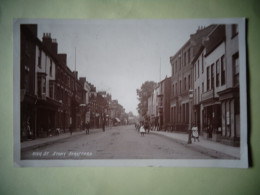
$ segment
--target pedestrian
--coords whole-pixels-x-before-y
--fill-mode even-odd
[[[102,129],[104,133],[105,130],[105,121],[102,121]]]
[[[89,121],[87,121],[85,126],[86,130],[86,134],[89,134],[89,130],[90,126]]]
[[[197,126],[193,126],[192,129],[192,137],[194,140],[195,143],[196,139],[199,143],[199,138],[198,127]]]
[[[145,130],[144,125],[141,125],[140,130],[141,136],[144,136]]]
[[[71,123],[69,128],[70,132],[71,136],[72,135],[73,129],[73,127]]]

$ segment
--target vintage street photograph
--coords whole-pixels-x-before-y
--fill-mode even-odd
[[[14,19],[14,162],[16,166],[24,167],[37,166],[167,166],[248,168],[247,124],[246,31],[245,19],[240,18],[229,19],[111,20],[89,19],[74,20],[70,19]]]

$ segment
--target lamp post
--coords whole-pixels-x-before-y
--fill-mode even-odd
[[[189,133],[188,142],[186,143],[190,144],[192,143],[191,139],[192,129],[192,103],[193,95],[193,91],[191,88],[189,91],[189,92],[190,107],[188,108],[190,108],[189,111],[190,109],[189,113],[190,117],[189,115],[189,122],[188,135]]]

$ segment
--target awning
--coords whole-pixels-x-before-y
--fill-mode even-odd
[[[114,119],[118,122],[120,122],[120,119],[116,118]]]

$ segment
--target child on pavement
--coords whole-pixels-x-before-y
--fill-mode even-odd
[[[141,125],[140,130],[141,136],[144,136],[145,130],[144,125]]]

